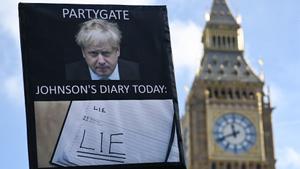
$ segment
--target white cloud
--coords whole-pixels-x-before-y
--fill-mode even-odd
[[[3,87],[0,88],[4,89],[3,91],[8,98],[15,101],[17,103],[21,103],[23,97],[23,85],[21,76],[12,76],[4,80]]]
[[[191,21],[184,22],[182,21],[171,21],[170,25],[171,41],[173,57],[174,65],[176,69],[179,69],[186,68],[189,70],[189,74],[193,76],[194,76],[197,69],[200,64],[200,59],[202,55],[202,51],[201,34],[202,29],[195,23]]]
[[[8,1],[1,2],[0,11],[0,16],[1,30],[2,28],[4,32],[5,31],[9,33],[17,40],[17,39],[19,36],[18,32],[19,32],[18,22],[18,18],[17,9],[18,8],[17,3],[19,1],[11,0],[6,0]]]
[[[200,59],[203,53],[203,49],[201,41],[201,35],[202,29],[195,23],[191,21],[181,21],[177,20],[175,21],[171,21],[170,24],[171,43],[172,47],[173,60],[175,71],[176,78],[177,82],[177,86],[179,102],[180,114],[183,115],[184,111],[184,103],[190,87],[192,83],[195,76],[197,70],[200,65]]]
[[[282,150],[283,151],[278,152],[279,155],[277,164],[277,168],[280,169],[300,169],[300,152],[290,147],[288,147]]]

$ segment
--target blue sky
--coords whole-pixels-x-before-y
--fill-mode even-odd
[[[273,128],[275,136],[275,150],[277,162],[277,169],[300,169],[300,137],[299,132],[300,126],[299,95],[300,80],[298,68],[300,64],[300,17],[299,13],[300,5],[300,1],[296,0],[253,0],[249,1],[241,0],[227,0],[233,15],[242,17],[242,27],[244,31],[245,47],[245,56],[248,62],[258,74],[263,71],[265,76],[266,85],[270,87],[272,103],[275,108],[273,115]],[[2,148],[0,158],[1,168],[6,169],[28,169],[25,109],[23,94],[23,90],[22,71],[18,27],[17,0],[2,0],[0,8],[0,56],[1,60],[0,65],[0,96],[1,100],[0,105],[1,109],[0,130],[1,135],[0,144]],[[191,85],[202,56],[201,34],[205,23],[204,16],[204,12],[209,12],[213,0],[110,0],[104,1],[90,0],[85,3],[100,3],[141,4],[159,4],[167,5],[171,32],[171,39],[177,84],[181,115],[184,113],[184,109],[185,99],[188,89]],[[262,69],[257,62],[261,58],[265,61]],[[80,0],[66,1],[69,2],[79,3]],[[42,0],[39,1],[33,0],[30,2],[47,2]],[[55,0],[55,2],[67,2]]]

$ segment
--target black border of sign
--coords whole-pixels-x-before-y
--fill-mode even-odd
[[[24,21],[27,16],[24,9],[26,6],[35,5],[37,6],[42,5],[80,5],[78,4],[59,4],[37,3],[19,3],[18,7],[19,11],[19,17],[20,37],[22,58],[23,74],[24,88],[24,92],[26,111],[27,135],[28,146],[29,164],[30,169],[49,169],[53,167],[46,168],[38,167],[37,151],[36,132],[35,120],[34,111],[34,100],[32,94],[32,81],[30,81],[29,66],[29,47],[27,43],[28,39],[25,28],[25,21]],[[178,143],[179,151],[179,157],[180,161],[178,162],[149,163],[133,164],[112,165],[90,166],[66,167],[54,167],[56,169],[63,169],[67,168],[72,169],[133,169],[138,169],[142,168],[147,169],[157,169],[161,168],[166,169],[170,168],[175,169],[186,169],[183,152],[183,141],[181,136],[181,132],[179,120],[179,112],[178,103],[175,80],[174,73],[174,68],[172,62],[172,55],[170,41],[169,28],[168,24],[165,24],[164,31],[165,39],[167,46],[165,46],[167,56],[168,56],[170,77],[171,91],[175,94],[175,98],[172,98],[174,107],[174,117]],[[145,6],[148,7],[160,7],[165,12],[164,19],[165,23],[168,23],[167,12],[166,6]],[[99,4],[79,4],[82,5],[88,5],[90,6]],[[114,6],[124,6],[131,7],[126,5],[111,5]],[[144,5],[139,7],[145,7]]]

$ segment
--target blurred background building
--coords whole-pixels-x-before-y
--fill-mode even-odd
[[[187,165],[189,169],[275,169],[275,164],[272,125],[272,108],[268,94],[264,92],[264,79],[253,72],[251,68],[247,63],[244,57],[244,46],[243,33],[238,19],[235,19],[228,7],[225,0],[213,0],[213,2],[210,13],[206,15],[206,24],[203,32],[202,41],[204,50],[199,72],[196,75],[186,102],[186,112],[182,120],[182,133],[184,141],[185,156]]]

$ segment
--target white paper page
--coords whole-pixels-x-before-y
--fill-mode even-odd
[[[52,162],[63,166],[90,165],[108,165],[117,164],[140,163],[147,163],[164,162],[169,144],[172,127],[174,113],[172,100],[108,100],[104,101],[73,101],[71,106],[53,158]],[[176,134],[168,161],[179,162],[179,155]]]

